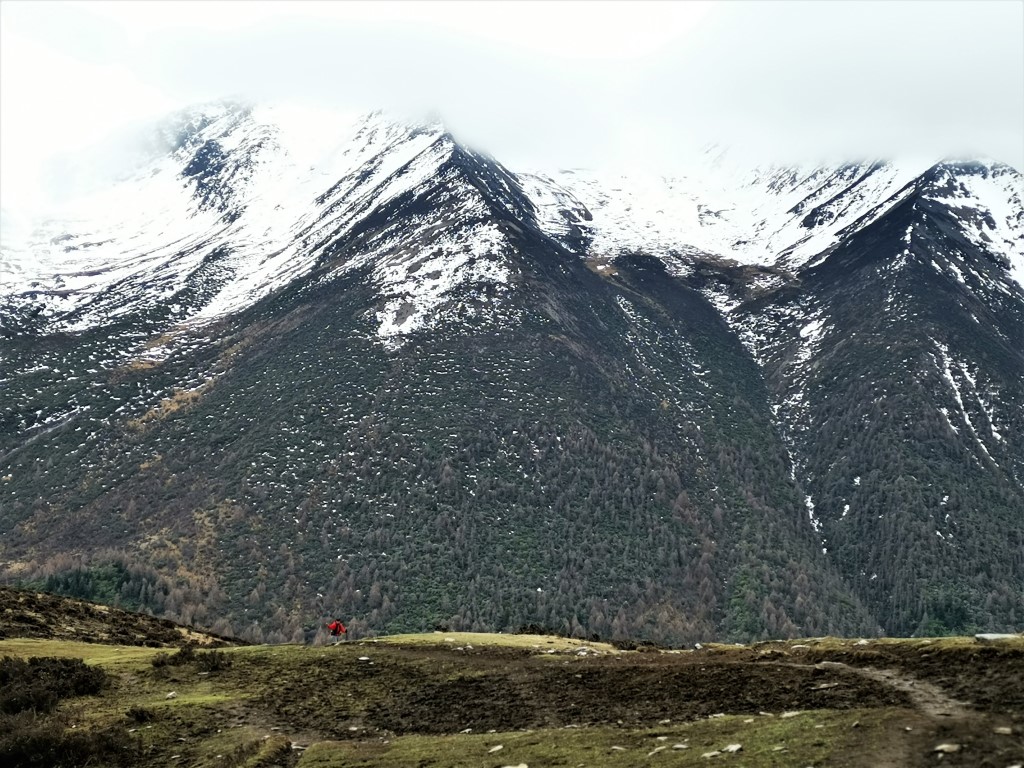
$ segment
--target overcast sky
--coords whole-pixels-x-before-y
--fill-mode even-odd
[[[363,109],[382,107],[412,115],[436,111],[457,136],[515,168],[630,165],[672,172],[694,148],[710,141],[735,146],[767,160],[784,161],[828,157],[986,155],[1024,169],[1024,2],[1017,0],[954,2],[531,2],[214,2],[1,0],[0,10],[0,204],[38,195],[40,170],[50,155],[87,146],[128,124],[197,102],[228,96]]]

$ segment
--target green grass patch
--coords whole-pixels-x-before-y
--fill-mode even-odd
[[[23,658],[42,656],[83,659],[86,663],[104,665],[127,663],[131,664],[148,663],[154,655],[166,649],[131,646],[104,645],[100,644],[70,641],[27,638],[0,639],[0,656],[7,655]]]
[[[429,767],[470,768],[511,765],[556,766],[598,765],[613,768],[634,768],[639,765],[688,766],[732,765],[748,768],[788,768],[795,765],[851,766],[857,764],[856,743],[866,747],[872,739],[885,737],[886,712],[878,710],[850,710],[846,711],[807,711],[794,716],[715,717],[691,723],[668,723],[659,728],[636,730],[608,727],[544,729],[516,732],[438,736],[409,736],[371,741],[336,741],[313,744],[304,752],[298,768],[352,768],[359,766],[383,768]],[[727,746],[740,744],[739,752],[726,752]]]
[[[363,643],[386,643],[404,645],[434,645],[486,647],[498,646],[521,649],[568,651],[586,647],[606,653],[621,653],[618,649],[608,643],[583,641],[579,639],[544,635],[458,632],[435,632],[431,633],[389,635],[358,642]]]

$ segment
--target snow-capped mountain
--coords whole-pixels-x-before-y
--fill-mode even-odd
[[[774,167],[744,171],[724,171],[713,163],[697,168],[695,177],[646,177],[612,176],[577,170],[548,174],[521,174],[520,178],[539,209],[538,220],[544,230],[567,245],[595,256],[614,256],[628,251],[653,253],[686,271],[686,255],[700,253],[747,264],[797,270],[813,265],[845,237],[885,214],[922,185],[930,166],[874,162],[833,167]],[[979,164],[938,164],[927,179],[946,168],[950,188],[941,194],[964,210],[964,221],[973,220],[977,236],[1007,258],[1016,281],[1022,282],[1021,175],[1010,167],[996,163]]]
[[[738,167],[716,150],[677,176],[617,176],[586,171],[516,172],[462,145],[440,124],[409,125],[383,115],[343,116],[225,103],[182,112],[154,128],[150,154],[124,179],[40,223],[4,215],[0,260],[2,431],[0,435],[0,561],[9,580],[117,566],[148,607],[182,616],[186,604],[210,605],[254,637],[267,636],[254,619],[290,638],[318,592],[348,602],[381,627],[414,627],[425,621],[483,629],[537,621],[570,631],[668,640],[810,633],[900,633],[1012,627],[1024,610],[1024,216],[1021,173],[997,162],[860,163],[826,167]]]
[[[720,152],[712,152],[685,177],[609,176],[581,170],[514,174],[458,145],[440,124],[409,126],[378,113],[356,116],[225,103],[208,105],[175,116],[158,127],[160,153],[106,191],[34,225],[5,216],[0,290],[54,319],[53,329],[78,330],[161,297],[179,295],[190,281],[202,283],[201,297],[178,308],[176,320],[199,323],[237,311],[312,270],[338,241],[397,198],[452,181],[442,175],[460,161],[499,169],[494,193],[512,218],[526,221],[582,257],[612,258],[629,252],[656,254],[678,275],[689,274],[696,259],[710,257],[793,272],[813,265],[845,238],[884,214],[928,182],[933,198],[958,209],[977,244],[1001,257],[1018,284],[1024,280],[1024,225],[1021,221],[1021,175],[1001,164],[902,165],[880,162],[824,167],[729,168]],[[397,242],[395,232],[344,265],[344,269],[377,262],[376,278],[392,297],[378,319],[384,338],[421,328],[453,281],[509,283],[508,270],[491,257],[508,245],[494,225],[480,222],[455,237],[434,237],[438,255],[429,260],[378,257]],[[467,215],[483,220],[488,202],[474,188],[475,180],[464,179],[455,194]],[[444,224],[421,221],[424,230]]]
[[[197,324],[235,312],[307,273],[330,257],[338,242],[355,235],[361,223],[386,210],[395,200],[447,184],[454,205],[475,220],[457,231],[439,231],[445,221],[418,220],[417,225],[436,233],[429,256],[396,239],[396,233],[379,234],[337,268],[345,270],[372,263],[379,285],[391,298],[378,314],[380,336],[386,337],[423,326],[440,296],[457,282],[507,283],[507,270],[494,255],[503,247],[503,235],[484,216],[486,203],[468,181],[459,179],[458,163],[487,163],[458,146],[440,125],[406,126],[373,114],[310,129],[302,123],[322,117],[227,104],[184,115],[161,128],[172,148],[102,194],[73,209],[70,217],[47,221],[26,236],[5,238],[0,288],[53,319],[52,329],[74,332],[152,306],[162,299],[179,298],[170,308],[173,320]],[[382,262],[376,257],[396,245],[406,253]]]

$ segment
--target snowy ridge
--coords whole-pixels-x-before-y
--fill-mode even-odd
[[[1024,185],[1021,174],[1008,166],[992,163],[924,165],[877,162],[824,167],[772,167],[747,171],[709,166],[687,176],[671,177],[605,175],[583,170],[562,171],[556,174],[524,173],[518,177],[538,208],[537,223],[545,232],[582,255],[608,257],[637,250],[660,257],[676,274],[687,274],[693,256],[711,255],[743,264],[773,267],[794,272],[821,262],[840,241],[875,221],[915,193],[961,212],[961,222],[973,244],[1003,260],[1011,278],[1024,287]]]
[[[401,196],[423,194],[427,188],[448,182],[442,169],[457,147],[440,125],[408,126],[376,113],[361,117],[215,104],[181,116],[161,127],[163,140],[172,147],[105,192],[33,227],[4,213],[4,235],[0,267],[0,292],[42,311],[54,330],[79,331],[162,301],[171,301],[172,321],[198,325],[242,309],[308,273],[365,220]],[[460,191],[464,217],[475,223],[467,229],[442,233],[443,222],[421,221],[435,236],[419,238],[421,248],[399,248],[412,235],[407,228],[367,244],[342,269],[370,265],[385,299],[385,308],[375,314],[381,338],[423,327],[446,293],[459,283],[507,283],[509,271],[492,258],[502,252],[502,237],[488,216],[479,192],[463,182]]]
[[[924,171],[924,167],[874,163],[824,168],[766,168],[743,172],[710,166],[681,177],[611,176],[581,170],[563,171],[555,175],[523,174],[519,177],[539,208],[538,223],[552,236],[564,242],[574,231],[586,234],[586,255],[606,257],[639,250],[661,257],[680,274],[688,271],[680,256],[707,254],[741,263],[795,269],[806,266],[834,245],[850,225],[865,226],[900,201],[899,193]]]
[[[367,317],[383,341],[432,326],[445,302],[461,302],[461,314],[480,312],[509,293],[516,275],[508,226],[533,228],[582,257],[610,258],[637,251],[657,256],[674,275],[690,275],[699,261],[756,267],[743,274],[750,291],[763,293],[791,281],[793,275],[824,260],[840,243],[915,195],[915,205],[936,205],[955,215],[967,240],[993,258],[1011,278],[1024,286],[1024,195],[1019,172],[998,164],[940,164],[930,168],[881,162],[820,166],[744,168],[724,154],[708,153],[682,176],[602,174],[583,170],[514,174],[460,146],[439,124],[409,125],[377,113],[361,116],[224,102],[185,111],[159,126],[147,160],[107,190],[36,223],[3,210],[0,249],[0,293],[8,310],[45,321],[47,330],[77,332],[145,309],[162,313],[170,325],[202,325],[238,311],[322,267],[328,277],[356,270],[368,271],[381,299]],[[1016,296],[1017,288],[953,255],[927,254],[936,270]],[[727,318],[742,300],[719,285],[702,289]],[[912,225],[893,270],[915,257]]]
[[[1010,277],[1024,287],[1024,176],[1013,168],[999,163],[943,163],[933,168],[923,193],[925,199],[943,204],[956,215],[963,232],[974,246],[1002,259]],[[995,288],[1005,293],[1009,290],[998,283]],[[961,283],[966,282],[962,273],[957,276]],[[978,280],[984,280],[980,275],[974,274]]]
[[[519,174],[519,178],[538,209],[537,221],[543,230],[572,249],[571,234],[583,236],[586,256],[613,257],[625,252],[639,251],[657,256],[677,272],[686,272],[686,264],[678,258],[684,254],[695,255],[706,253],[725,255],[731,242],[738,238],[740,230],[722,214],[725,206],[721,193],[691,178],[609,175],[580,170],[562,171],[555,175]]]

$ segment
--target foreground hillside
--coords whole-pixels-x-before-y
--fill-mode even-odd
[[[989,644],[965,638],[857,641],[829,638],[740,646],[710,645],[687,650],[624,649],[555,637],[435,632],[326,646],[256,646],[174,652],[31,637],[0,639],[0,761],[5,765],[107,765],[325,768],[331,766],[637,766],[827,766],[912,768],[916,766],[1010,766],[1024,760],[1024,639],[1016,637]],[[59,707],[44,688],[58,679]],[[30,712],[25,699],[49,704]]]
[[[209,647],[217,647],[238,643],[228,638],[176,624],[172,621],[98,604],[50,594],[0,586],[0,639],[24,638],[109,644],[125,646],[176,647],[188,644]]]

